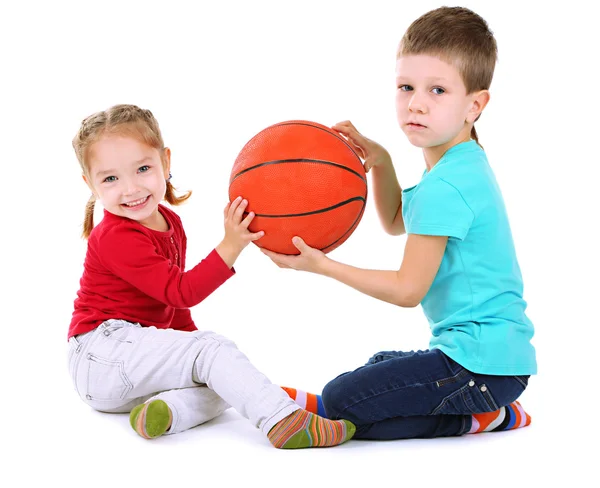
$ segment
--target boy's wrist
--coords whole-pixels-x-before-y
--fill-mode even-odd
[[[330,258],[326,256],[323,256],[319,263],[317,267],[316,273],[328,277],[333,277],[332,273],[335,262]]]

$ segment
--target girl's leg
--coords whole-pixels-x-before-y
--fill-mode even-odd
[[[329,418],[345,418],[357,425],[356,438],[379,439],[424,438],[461,435],[471,430],[473,415],[498,411],[502,405],[509,405],[522,393],[526,384],[521,377],[478,375],[465,369],[438,350],[410,352],[386,352],[377,354],[364,366],[352,372],[343,374],[326,385],[323,394],[323,402]]]
[[[214,419],[230,407],[227,403],[212,390],[205,386],[168,390],[151,397],[145,402],[135,407],[131,412],[131,425],[142,437],[154,437],[164,434],[176,434]]]
[[[303,447],[340,444],[352,436],[354,427],[348,423],[325,420],[311,414],[304,415],[286,393],[256,369],[231,341],[214,333],[201,331],[187,332],[142,327],[119,320],[109,320],[83,338],[72,339],[70,366],[77,390],[84,401],[97,410],[111,412],[127,411],[158,392],[206,385],[220,397],[264,432],[277,447]],[[272,429],[277,434],[275,442],[271,433]],[[279,423],[285,419],[285,430]],[[279,429],[272,428],[277,424]]]

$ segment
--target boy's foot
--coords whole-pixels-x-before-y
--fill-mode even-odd
[[[509,430],[527,426],[531,424],[531,418],[523,409],[519,402],[515,401],[509,405],[501,408],[497,411],[472,415],[472,426],[468,433],[470,434],[475,433],[495,431]]]
[[[138,405],[130,412],[130,423],[133,429],[141,436],[146,439],[150,439],[158,437],[162,435],[170,428],[172,420],[172,414],[170,409],[166,403],[162,400],[155,400]]]
[[[269,440],[276,448],[289,449],[316,447],[328,447],[338,445],[352,438],[355,432],[356,428],[352,423],[346,420],[339,420],[335,421],[326,419],[318,416],[305,410],[299,409],[280,421],[269,431],[268,436]]]

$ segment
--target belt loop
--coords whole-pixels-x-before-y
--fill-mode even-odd
[[[70,339],[71,342],[72,340],[76,347],[75,349],[75,353],[79,353],[82,345],[80,341],[78,341],[76,336],[72,336]]]

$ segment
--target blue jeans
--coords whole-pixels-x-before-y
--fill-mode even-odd
[[[498,376],[477,374],[467,370],[437,349],[405,352],[388,351],[380,352],[372,357],[365,366],[339,376],[326,385],[321,395],[328,418],[349,420],[357,426],[355,439],[377,439],[381,440],[461,436],[471,429],[471,415],[475,413],[492,412],[515,401],[526,388],[529,376]]]

